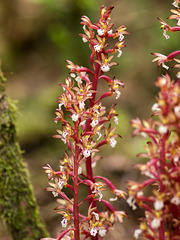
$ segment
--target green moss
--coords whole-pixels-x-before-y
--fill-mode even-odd
[[[29,175],[26,165],[23,161],[22,152],[19,145],[17,141],[16,132],[16,127],[15,123],[17,110],[14,102],[6,96],[4,83],[5,81],[1,71],[0,72],[0,141],[0,209],[0,214],[6,223],[8,228],[12,235],[13,239],[18,240],[35,240],[44,237],[48,236],[45,226],[40,216],[38,207],[34,197],[32,185],[30,184]]]

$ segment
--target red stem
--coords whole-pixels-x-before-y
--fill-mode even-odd
[[[74,202],[73,207],[74,223],[74,229],[75,227],[74,234],[75,240],[79,240],[80,239],[79,226],[79,213],[78,196],[78,190],[79,186],[78,181],[78,171],[79,165],[78,161],[80,150],[78,146],[76,144],[75,148],[74,165]],[[78,125],[77,121],[75,127],[76,132],[75,133],[78,140]]]

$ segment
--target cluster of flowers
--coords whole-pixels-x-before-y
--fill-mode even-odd
[[[131,207],[135,210],[137,205],[145,210],[145,218],[141,220],[139,229],[135,230],[134,236],[137,240],[141,234],[145,239],[156,240],[175,240],[179,239],[180,233],[180,79],[175,83],[167,73],[156,80],[155,85],[161,89],[155,103],[152,108],[154,117],[156,119],[142,120],[138,119],[132,120],[131,124],[135,129],[132,135],[141,135],[149,138],[146,148],[146,153],[138,154],[141,157],[150,159],[145,163],[136,166],[147,178],[144,182],[140,183],[129,181],[128,184],[129,197],[127,201]],[[170,10],[175,14],[168,18],[177,20],[177,27],[171,27],[161,19],[159,19],[163,26],[164,31],[180,31],[180,10],[178,7],[179,0],[173,3],[177,10]],[[153,54],[159,57],[154,60],[158,60],[158,65],[173,59],[180,51],[176,51],[166,56],[156,53]],[[180,63],[174,66],[180,68]],[[180,62],[177,58],[173,60]],[[180,75],[178,72],[177,76],[179,79]],[[165,32],[166,39],[168,38]]]
[[[121,26],[113,32],[113,25],[110,21],[110,17],[113,6],[111,6],[107,9],[103,4],[100,11],[100,21],[96,24],[92,24],[89,18],[86,16],[81,17],[84,33],[79,35],[82,37],[83,42],[88,42],[91,50],[90,62],[92,69],[76,65],[69,60],[66,68],[70,69],[70,77],[65,79],[65,84],[59,83],[63,90],[62,94],[58,99],[58,107],[55,112],[56,116],[54,121],[61,124],[61,130],[57,130],[57,135],[53,136],[62,140],[68,147],[68,151],[65,152],[64,159],[60,161],[60,167],[58,171],[54,171],[48,163],[44,168],[50,181],[47,191],[51,191],[54,197],[60,196],[59,203],[55,211],[63,216],[61,223],[65,230],[61,232],[56,239],[79,240],[81,235],[86,239],[89,237],[96,240],[101,239],[113,226],[116,221],[122,222],[125,215],[124,211],[116,211],[110,202],[122,197],[125,198],[125,194],[122,190],[117,190],[110,180],[101,176],[93,176],[93,168],[101,157],[98,153],[101,146],[108,144],[114,148],[120,135],[115,134],[116,127],[112,127],[111,120],[114,120],[114,124],[118,124],[118,119],[114,104],[108,112],[100,101],[104,98],[115,94],[117,99],[120,95],[120,88],[124,86],[123,82],[117,79],[112,79],[108,76],[104,74],[109,71],[111,67],[118,64],[111,61],[115,52],[120,57],[125,46],[124,41],[124,35],[128,33],[125,26]],[[104,80],[108,83],[109,90],[96,98],[98,82]],[[87,186],[88,190],[87,196],[80,201],[79,193],[83,185]],[[108,201],[103,198],[103,191],[109,190],[116,196]],[[87,217],[80,213],[79,209],[84,203],[88,205]],[[119,39],[112,48],[107,49],[108,45],[107,40]],[[106,211],[102,212],[97,208],[97,201],[106,207]],[[64,188],[71,190],[63,192]]]

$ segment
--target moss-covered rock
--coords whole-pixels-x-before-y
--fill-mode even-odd
[[[8,98],[5,92],[5,83],[6,79],[4,78],[1,69],[0,71],[0,214],[6,223],[8,228],[11,233],[14,240],[37,240],[48,235],[46,228],[40,216],[39,211],[33,192],[32,186],[29,179],[29,174],[26,165],[23,161],[22,152],[18,143],[16,133],[16,127],[15,123],[16,119],[16,113],[17,111],[14,102]]]

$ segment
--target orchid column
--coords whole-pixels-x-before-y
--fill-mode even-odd
[[[103,4],[100,11],[100,21],[96,24],[92,24],[89,18],[85,16],[81,17],[84,33],[80,35],[84,43],[88,42],[91,51],[90,60],[92,69],[76,65],[69,60],[66,68],[70,69],[70,77],[66,78],[64,84],[60,83],[60,85],[63,89],[63,93],[58,99],[59,106],[56,110],[56,118],[53,120],[61,126],[61,130],[57,130],[58,135],[53,136],[62,140],[68,147],[63,160],[60,161],[60,170],[54,171],[48,163],[44,168],[50,180],[47,191],[51,191],[54,197],[62,197],[58,199],[59,205],[55,210],[63,216],[61,223],[65,230],[61,232],[56,239],[72,239],[79,240],[81,235],[85,239],[89,238],[93,240],[102,239],[118,219],[121,223],[125,214],[123,211],[116,211],[109,201],[124,197],[124,192],[116,189],[111,181],[101,176],[93,176],[93,169],[97,161],[101,159],[100,153],[100,148],[104,145],[110,145],[113,149],[117,143],[117,138],[121,136],[115,133],[116,127],[112,125],[118,124],[118,119],[114,104],[108,112],[101,102],[102,99],[113,95],[118,99],[120,95],[120,88],[124,86],[123,82],[115,78],[111,79],[107,74],[113,66],[118,64],[112,61],[114,52],[120,57],[125,46],[124,41],[124,35],[128,33],[125,26],[120,26],[117,30],[113,31],[113,25],[110,21],[110,17],[113,6],[111,6],[107,9]],[[103,81],[108,84],[109,90],[97,98],[97,89],[98,83]],[[82,185],[88,186],[88,193],[84,199],[80,199],[79,195]],[[109,200],[105,200],[103,196],[103,192],[109,189],[116,195]],[[83,204],[88,205],[88,211],[86,216],[79,212],[79,207]],[[108,43],[109,39],[118,39],[112,48],[108,48]],[[63,188],[67,188],[73,193],[73,199],[63,192]],[[106,207],[106,211],[102,212],[97,208],[97,201]],[[65,112],[69,114],[66,118]]]

